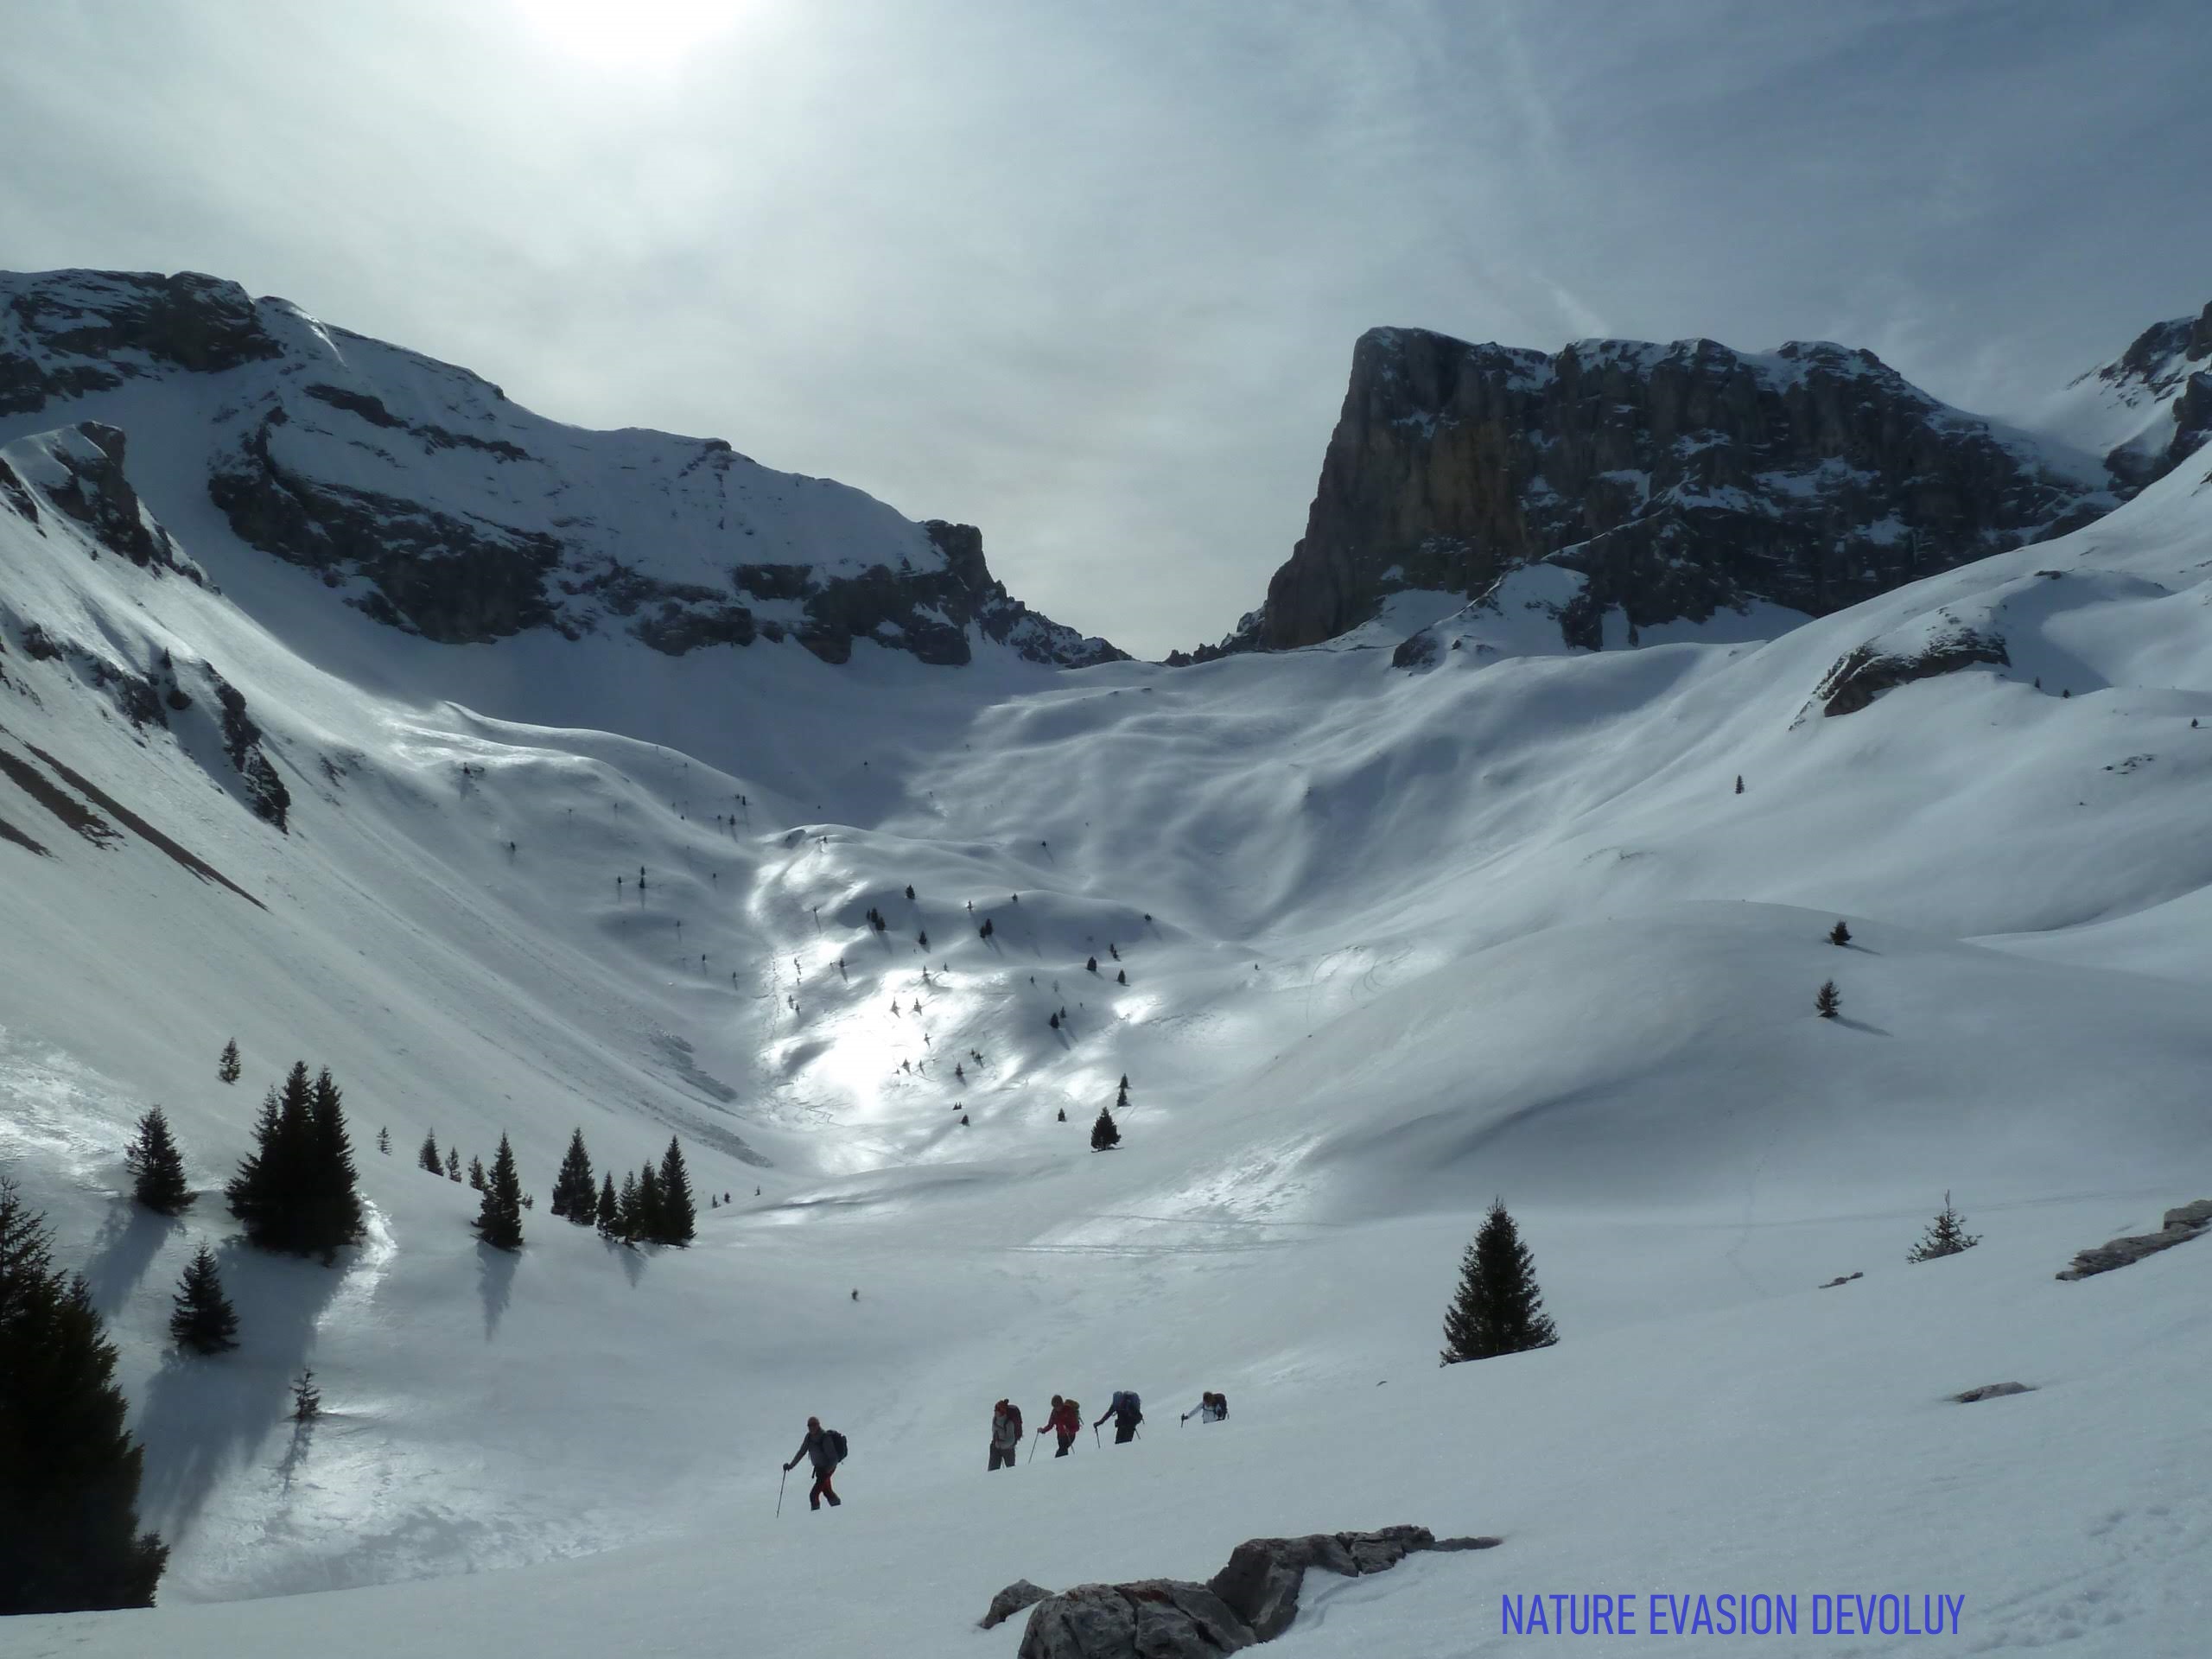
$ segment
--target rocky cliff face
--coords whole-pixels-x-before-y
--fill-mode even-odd
[[[1815,615],[1840,608],[1916,577],[2060,532],[2092,518],[2120,499],[2101,469],[1936,402],[1867,353],[1825,343],[1792,343],[1770,354],[1745,354],[1713,342],[1581,342],[1555,354],[1465,342],[1422,330],[1381,328],[1363,335],[1304,537],[1273,579],[1258,622],[1224,644],[1280,649],[1317,643],[1364,621],[1389,592],[1420,588],[1479,594],[1510,569],[1548,561],[1586,576],[1580,598],[1560,619],[1567,643],[1596,646],[1606,612],[1618,607],[1631,629],[1765,601]]]
[[[174,460],[179,454],[241,542],[316,572],[349,603],[380,622],[444,643],[481,643],[539,628],[575,638],[617,629],[666,654],[788,639],[837,664],[863,639],[936,664],[966,664],[980,639],[1040,663],[1079,667],[1123,654],[1029,611],[990,575],[976,529],[936,521],[918,524],[846,486],[768,470],[722,442],[644,431],[590,432],[539,418],[469,372],[316,321],[281,300],[251,300],[237,285],[200,275],[62,272],[0,278],[0,438],[92,416]]]
[[[2097,444],[2114,477],[2136,490],[2165,474],[2212,437],[2212,302],[2198,316],[2166,321],[2145,330],[2120,357],[2075,383],[2096,414],[2094,436],[2113,441]]]

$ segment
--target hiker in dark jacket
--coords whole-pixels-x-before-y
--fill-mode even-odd
[[[1080,1406],[1076,1401],[1055,1395],[1052,1401],[1052,1408],[1046,1427],[1056,1433],[1058,1446],[1055,1457],[1067,1457],[1083,1423]]]
[[[992,1419],[988,1471],[1016,1466],[1023,1431],[1020,1408],[1003,1398],[995,1404]]]
[[[810,1495],[810,1509],[818,1510],[824,1497],[834,1508],[842,1502],[830,1485],[836,1462],[827,1434],[816,1417],[809,1416],[805,1435],[794,1456],[783,1466],[787,1472],[803,1459],[810,1459],[815,1478]]]
[[[1116,1427],[1116,1444],[1127,1443],[1134,1438],[1142,1418],[1138,1395],[1128,1391],[1118,1390],[1114,1393],[1107,1412],[1093,1424],[1095,1429],[1111,1416]]]

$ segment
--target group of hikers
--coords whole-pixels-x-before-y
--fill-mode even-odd
[[[849,1445],[842,1433],[823,1429],[817,1417],[810,1417],[800,1446],[783,1466],[786,1475],[803,1460],[810,1461],[815,1478],[809,1494],[810,1509],[819,1510],[825,1501],[834,1508],[842,1502],[831,1486],[836,1470],[849,1454]],[[996,1402],[992,1414],[988,1471],[1017,1465],[1025,1427],[1020,1408],[1003,1397]],[[1068,1457],[1084,1422],[1082,1408],[1076,1400],[1054,1394],[1046,1423],[1034,1433],[1039,1438],[1050,1431],[1056,1438],[1055,1457]],[[1090,1424],[1095,1433],[1109,1421],[1114,1424],[1116,1445],[1136,1439],[1144,1416],[1139,1395],[1134,1390],[1115,1390],[1104,1414]],[[1225,1394],[1205,1390],[1198,1404],[1182,1414],[1178,1425],[1196,1417],[1202,1424],[1221,1421],[1229,1414]]]
[[[1004,1398],[995,1403],[991,1421],[988,1471],[1015,1465],[1025,1433],[1020,1408]],[[1082,1408],[1075,1400],[1054,1394],[1046,1423],[1034,1433],[1039,1438],[1049,1432],[1056,1436],[1055,1458],[1068,1456],[1084,1421]],[[1110,1420],[1116,1427],[1115,1442],[1121,1445],[1138,1437],[1139,1427],[1144,1420],[1140,1396],[1135,1390],[1116,1390],[1105,1412],[1090,1424],[1095,1433]],[[1183,1414],[1180,1422],[1196,1416],[1203,1422],[1219,1421],[1227,1416],[1226,1395],[1208,1390],[1202,1394],[1199,1404]]]

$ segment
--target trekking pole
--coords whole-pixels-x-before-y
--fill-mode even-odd
[[[1094,1422],[1094,1440],[1095,1446],[1099,1445],[1099,1426]]]
[[[776,1516],[779,1519],[781,1503],[783,1500],[785,1489],[788,1478],[789,1468],[785,1466],[779,1480],[779,1495],[776,1510]]]
[[[1027,1461],[1033,1461],[1039,1438],[1044,1431],[1040,1429],[1033,1436],[1032,1447]]]

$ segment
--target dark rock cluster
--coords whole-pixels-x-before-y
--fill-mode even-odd
[[[1425,1527],[1399,1526],[1371,1531],[1249,1540],[1237,1547],[1223,1569],[1205,1583],[1164,1580],[1083,1586],[1051,1596],[1023,1580],[999,1593],[984,1621],[986,1629],[1025,1605],[1033,1606],[1018,1651],[1020,1659],[1207,1659],[1272,1640],[1292,1626],[1306,1571],[1319,1569],[1352,1578],[1385,1571],[1414,1552],[1482,1549],[1497,1545],[1497,1537],[1437,1538]]]

